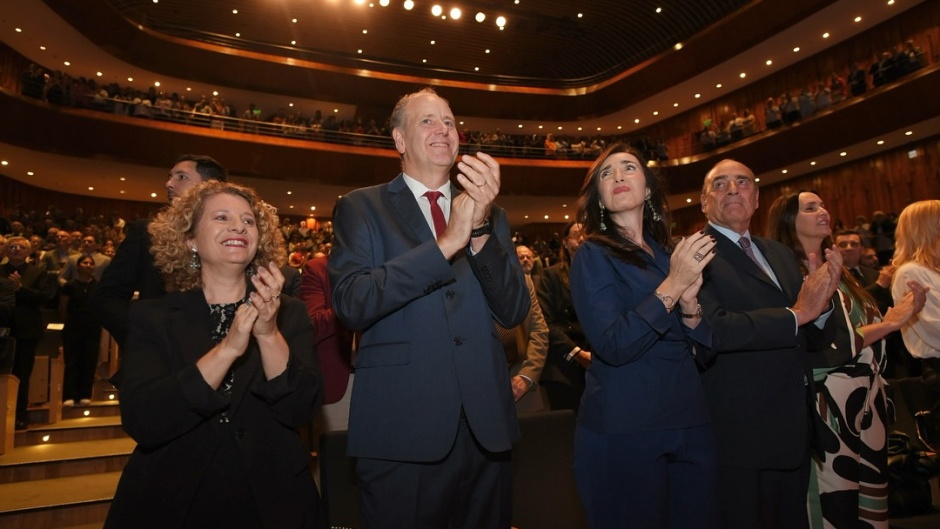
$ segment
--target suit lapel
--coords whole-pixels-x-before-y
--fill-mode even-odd
[[[387,188],[389,200],[393,209],[398,215],[405,225],[409,227],[413,235],[421,242],[434,239],[434,235],[423,214],[415,198],[410,189],[405,182],[402,174],[399,174],[395,179],[388,184]]]
[[[715,237],[717,241],[717,248],[720,255],[731,264],[734,269],[748,274],[756,279],[765,283],[776,289],[779,289],[772,279],[752,261],[739,245],[720,232],[709,225],[706,228],[706,233]],[[764,253],[763,247],[760,247],[762,253]]]
[[[781,255],[777,250],[783,246],[776,245],[768,245],[763,238],[756,237],[752,237],[752,239],[771,266],[780,284],[780,288],[789,298],[794,299],[795,295],[791,288],[791,283],[786,276],[787,264],[787,260],[793,261],[796,257],[787,249],[788,254]]]

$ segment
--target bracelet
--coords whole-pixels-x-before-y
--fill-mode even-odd
[[[654,294],[664,305],[667,312],[671,312],[676,305],[676,304],[672,297],[668,295],[663,294],[658,291],[655,291]]]
[[[695,312],[692,314],[688,314],[682,313],[680,307],[679,314],[682,318],[688,319],[701,318],[703,314],[701,305],[697,303]]]

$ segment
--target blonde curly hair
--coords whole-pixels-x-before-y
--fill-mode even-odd
[[[902,210],[897,222],[895,234],[895,250],[892,265],[899,266],[911,261],[936,270],[940,270],[940,200],[925,200],[912,203]]]
[[[281,266],[286,260],[285,244],[279,227],[276,209],[262,200],[253,189],[233,183],[210,180],[196,185],[174,200],[173,204],[159,213],[148,227],[152,240],[150,251],[154,258],[155,265],[164,277],[166,290],[170,292],[191,290],[202,287],[201,270],[191,267],[191,250],[187,243],[195,237],[197,223],[202,216],[205,202],[210,197],[223,192],[244,198],[254,213],[259,234],[259,241],[256,253],[248,268],[255,268],[274,262]]]

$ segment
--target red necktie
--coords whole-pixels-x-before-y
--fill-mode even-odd
[[[444,195],[438,191],[427,191],[423,196],[428,198],[430,205],[430,209],[436,235],[438,239],[444,234],[447,224],[442,210],[437,200]]]

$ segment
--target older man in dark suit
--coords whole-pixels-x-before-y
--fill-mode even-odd
[[[700,199],[709,223],[704,231],[717,239],[716,256],[703,273],[704,282],[699,297],[705,317],[712,327],[716,358],[702,377],[718,439],[719,459],[719,480],[723,526],[729,529],[808,528],[806,505],[809,473],[812,379],[807,348],[820,346],[826,340],[821,329],[829,315],[829,301],[838,284],[843,260],[835,249],[825,251],[828,262],[820,264],[819,256],[811,256],[810,273],[805,282],[793,251],[772,240],[750,236],[749,223],[758,205],[759,193],[753,172],[739,161],[723,160],[707,174]]]
[[[530,308],[530,297],[512,244],[506,213],[494,203],[500,184],[499,164],[487,154],[464,155],[458,163],[457,181],[465,190],[459,194],[448,180],[458,152],[456,121],[447,102],[430,89],[402,97],[391,116],[392,135],[402,162],[402,173],[387,184],[355,191],[337,201],[334,218],[335,236],[329,266],[335,313],[349,329],[362,333],[356,357],[347,453],[358,458],[357,472],[362,493],[365,528],[510,528],[511,474],[509,455],[518,430],[505,354],[492,321],[510,329],[521,322]]]

